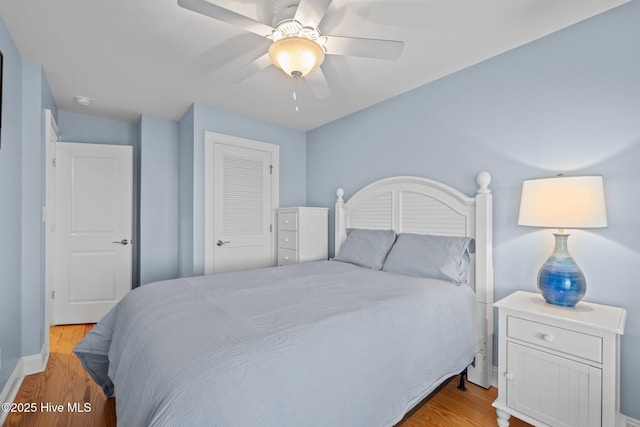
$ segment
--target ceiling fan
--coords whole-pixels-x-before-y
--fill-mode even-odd
[[[288,0],[284,6],[276,9],[271,26],[205,0],[178,0],[178,5],[192,11],[241,28],[273,41],[268,52],[236,71],[225,80],[232,82],[240,82],[253,74],[274,64],[287,74],[297,79],[303,78],[308,81],[315,96],[321,98],[330,95],[330,88],[320,67],[326,55],[340,55],[392,60],[399,58],[404,46],[402,41],[322,35],[318,27],[333,0]]]

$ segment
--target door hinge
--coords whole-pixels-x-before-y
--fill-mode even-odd
[[[274,174],[273,173],[273,165],[268,166],[270,167],[270,175]]]
[[[55,299],[55,290],[52,290],[51,293],[51,299]]]
[[[52,164],[55,168],[56,164],[56,160],[55,156],[52,160]]]
[[[270,224],[270,232],[272,232],[272,224]]]

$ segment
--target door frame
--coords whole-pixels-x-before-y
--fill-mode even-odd
[[[271,190],[272,202],[271,227],[271,244],[272,250],[271,263],[276,266],[277,258],[277,233],[275,225],[277,221],[277,209],[279,205],[279,145],[209,131],[205,131],[204,142],[204,264],[204,274],[213,274],[214,247],[215,239],[213,235],[214,225],[213,217],[214,207],[213,193],[215,149],[216,144],[268,152],[271,154],[272,161]]]
[[[53,303],[52,298],[54,274],[55,256],[55,232],[54,224],[55,202],[55,168],[54,170],[56,144],[59,138],[59,130],[56,122],[51,110],[45,109],[45,182],[45,205],[43,209],[43,220],[45,224],[45,298],[44,310],[45,342],[48,349],[50,343],[49,328],[52,324],[53,316]]]

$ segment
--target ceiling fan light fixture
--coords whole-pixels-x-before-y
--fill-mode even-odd
[[[303,77],[324,62],[325,53],[324,48],[314,41],[308,38],[293,36],[295,37],[287,37],[276,41],[269,47],[269,57],[273,63],[289,75],[296,77]]]

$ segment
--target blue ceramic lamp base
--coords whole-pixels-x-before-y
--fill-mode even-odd
[[[561,232],[554,233],[555,239],[555,246],[554,251],[547,261],[543,265],[540,270],[538,276],[538,286],[545,300],[551,304],[568,307],[573,307],[584,297],[586,290],[586,281],[584,275],[577,264],[568,252],[567,242],[569,235]]]

